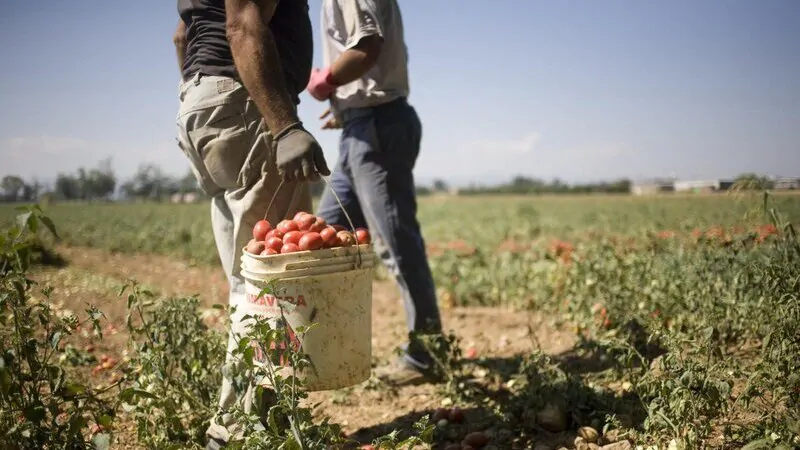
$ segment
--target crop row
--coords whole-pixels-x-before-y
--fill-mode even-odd
[[[760,439],[764,448],[792,448],[800,444],[800,361],[800,241],[793,230],[800,212],[800,196],[771,197],[766,210],[758,199],[744,200],[726,197],[668,198],[545,198],[429,199],[421,203],[420,217],[428,243],[431,262],[443,304],[470,305],[510,305],[551,318],[554,323],[571,326],[579,339],[572,364],[565,360],[551,360],[536,353],[526,356],[514,373],[496,374],[510,379],[493,395],[470,390],[466,381],[475,372],[454,375],[448,394],[464,405],[489,407],[512,436],[524,436],[532,430],[531,415],[543,409],[559,412],[562,424],[592,425],[601,430],[617,429],[638,443],[684,448],[735,448]],[[212,263],[216,257],[204,206],[141,205],[58,205],[47,209],[68,242],[121,251],[150,251]],[[530,442],[496,442],[503,448],[525,448]]]
[[[447,197],[421,199],[419,207],[419,218],[427,243],[435,248],[456,241],[462,241],[473,247],[488,249],[510,241],[526,244],[541,238],[559,238],[567,241],[596,234],[611,234],[621,236],[640,236],[649,232],[667,231],[677,233],[686,233],[715,226],[729,227],[740,226],[748,215],[759,221],[759,199],[730,196],[667,197],[638,197],[582,196],[578,197],[487,197],[469,198]],[[62,236],[68,244],[100,248],[115,252],[149,252],[170,255],[202,263],[217,264],[217,256],[210,224],[210,212],[207,204],[156,204],[152,203],[106,204],[60,203],[44,207],[45,212],[63,229]],[[800,195],[774,196],[775,205],[793,220],[800,217]],[[0,206],[0,224],[7,225],[17,213],[12,206]]]

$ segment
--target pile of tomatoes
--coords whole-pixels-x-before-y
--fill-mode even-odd
[[[245,250],[251,254],[264,256],[291,253],[301,251],[311,251],[326,248],[347,247],[355,245],[369,244],[371,240],[370,234],[366,228],[357,228],[354,233],[339,225],[329,225],[321,218],[307,212],[300,211],[291,219],[282,220],[273,228],[269,221],[261,220],[254,225],[252,237]]]

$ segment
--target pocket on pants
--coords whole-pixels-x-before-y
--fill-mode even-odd
[[[178,136],[176,139],[178,146],[183,152],[188,160],[191,171],[195,177],[201,190],[207,195],[212,197],[222,192],[222,190],[212,182],[199,155],[190,142],[186,131],[180,122],[178,124]]]
[[[238,187],[241,172],[255,136],[248,129],[243,112],[238,111],[213,122],[188,132],[190,138],[196,148],[211,181],[221,189],[230,189]],[[218,108],[230,107],[230,105],[224,105]]]

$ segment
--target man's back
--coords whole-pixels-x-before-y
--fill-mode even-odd
[[[178,12],[186,27],[187,48],[182,70],[183,79],[188,79],[198,72],[210,75],[224,76],[238,79],[226,33],[225,0],[178,0]],[[313,53],[313,38],[307,1],[302,0],[280,1],[269,26],[274,36],[289,91],[295,103],[299,103],[298,94],[306,87],[311,69]]]
[[[328,66],[346,50],[356,45],[359,39],[368,34],[380,34],[383,38],[380,55],[375,65],[361,78],[344,86],[339,86],[335,92],[334,107],[338,110],[349,108],[374,106],[401,97],[408,97],[409,87],[407,65],[408,59],[401,14],[396,0],[323,0],[321,23],[325,36],[323,46],[325,65]]]

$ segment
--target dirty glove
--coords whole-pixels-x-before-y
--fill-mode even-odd
[[[319,179],[319,175],[330,176],[330,171],[325,160],[323,152],[317,140],[307,131],[303,128],[302,123],[297,122],[276,134],[273,140],[276,156],[276,163],[278,170],[284,181],[315,181]]]

